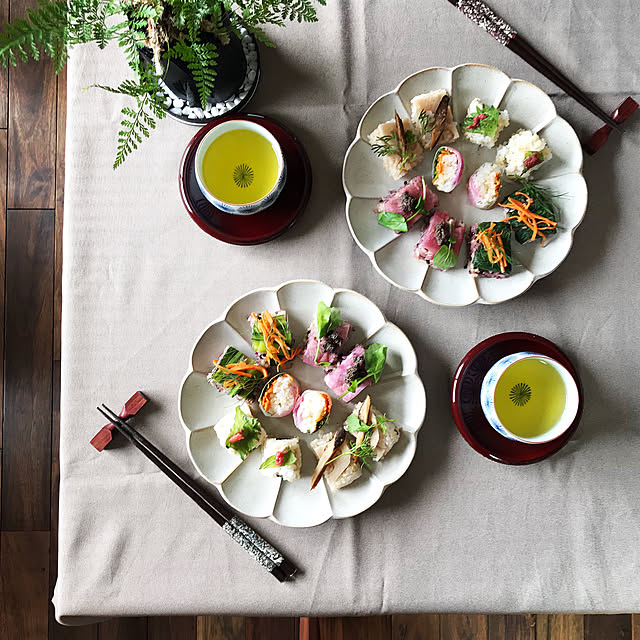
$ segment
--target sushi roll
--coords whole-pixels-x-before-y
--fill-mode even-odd
[[[296,428],[304,433],[313,433],[326,424],[330,414],[332,406],[332,401],[330,396],[324,392],[312,390],[305,390],[299,397],[295,404],[293,411],[293,418]]]
[[[469,178],[467,186],[468,197],[471,204],[480,209],[488,209],[494,206],[498,199],[501,186],[501,171],[498,165],[494,163],[486,162],[479,167]]]
[[[268,438],[265,443],[263,451],[263,461],[259,468],[264,475],[271,477],[280,477],[286,481],[291,482],[300,478],[300,474],[302,461],[302,456],[298,438],[284,439]]]
[[[226,393],[231,397],[238,396],[245,399],[255,396],[259,387],[267,377],[268,373],[264,366],[258,364],[250,358],[231,346],[227,346],[219,358],[213,361],[214,367],[207,377],[208,382],[219,390]]]
[[[470,231],[469,250],[469,260],[468,265],[470,273],[481,277],[502,278],[509,276],[512,270],[511,245],[511,226],[505,222],[482,222],[472,227]]]
[[[384,198],[380,200],[375,210],[378,215],[378,223],[399,233],[406,231],[423,216],[427,216],[439,203],[438,195],[428,188],[424,177],[418,176],[409,181],[405,181],[404,185],[398,189],[390,191]]]
[[[265,386],[260,395],[259,404],[262,411],[265,416],[279,418],[291,414],[300,394],[300,387],[298,382],[288,373],[280,373],[272,378]]]
[[[463,122],[464,138],[475,144],[489,148],[493,148],[502,130],[510,124],[509,115],[506,109],[501,111],[494,106],[482,103],[478,98],[474,98],[468,108],[467,115]]]
[[[311,447],[318,460],[318,465],[312,479],[311,488],[315,488],[320,478],[324,477],[330,490],[334,492],[352,483],[362,475],[360,459],[350,453],[351,449],[350,440],[346,439],[344,428],[336,432],[324,434],[311,442]]]
[[[539,239],[543,247],[548,238],[556,234],[559,217],[554,194],[545,188],[524,181],[518,190],[505,199],[499,206],[505,209],[507,216],[502,222],[510,222],[514,237],[521,245]]]
[[[496,156],[496,162],[507,176],[517,178],[526,178],[542,164],[552,157],[552,151],[548,146],[545,139],[529,130],[521,129],[511,136],[506,144],[499,147]]]
[[[445,211],[436,211],[433,215],[428,226],[423,232],[414,252],[416,258],[429,264],[440,270],[448,270],[456,265],[465,238],[465,224],[451,216]]]
[[[368,139],[374,153],[382,158],[385,171],[395,180],[400,179],[421,162],[425,152],[409,119],[400,119],[397,113],[395,119],[380,124],[370,135]]]
[[[373,383],[379,381],[386,359],[387,347],[378,343],[374,343],[365,348],[358,344],[337,366],[331,369],[325,374],[324,381],[327,386],[346,402],[348,402],[358,395],[362,390]]]
[[[370,447],[370,458],[376,461],[382,460],[399,440],[401,429],[394,420],[388,418],[373,407],[369,395],[364,401],[357,403],[352,414],[346,420],[344,428],[356,436],[356,446],[363,443]]]
[[[235,408],[235,411],[224,416],[214,427],[221,445],[234,453],[244,460],[251,451],[264,444],[267,435],[257,419],[253,417],[251,410],[246,402]]]
[[[434,156],[432,172],[432,183],[435,188],[442,192],[448,193],[454,190],[461,180],[464,167],[463,157],[459,151],[447,146],[442,146],[436,152]]]
[[[436,134],[436,140],[432,142],[433,135],[432,128],[435,123],[435,114],[444,96],[448,96],[446,89],[438,89],[425,94],[415,96],[411,101],[411,119],[415,128],[420,133],[420,142],[425,149],[431,149],[439,142],[445,144],[455,141],[459,136],[458,130],[456,124],[453,119],[451,108],[448,103],[446,106],[446,114],[441,132],[439,136]]]
[[[259,362],[265,366],[277,365],[282,366],[293,360],[301,350],[292,348],[292,336],[289,326],[286,312],[279,310],[272,314],[266,310],[260,314],[252,313],[248,319],[252,331],[251,336],[252,347],[256,353]]]
[[[343,322],[339,309],[327,306],[324,302],[320,301],[317,308],[316,317],[307,331],[305,348],[303,354],[303,360],[306,364],[314,366],[327,366],[337,363],[344,344],[353,326],[348,322]]]

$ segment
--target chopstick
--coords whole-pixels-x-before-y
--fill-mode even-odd
[[[262,566],[282,583],[296,574],[297,568],[256,532],[221,503],[204,494],[191,478],[178,466],[152,444],[125,420],[120,418],[104,404],[96,409],[104,416],[153,463],[218,524],[232,539],[243,547]]]
[[[620,127],[613,118],[582,91],[547,59],[531,45],[514,29],[481,0],[447,0],[467,17],[490,34],[495,39],[518,55],[530,65],[541,73],[587,109],[615,130],[620,131]]]

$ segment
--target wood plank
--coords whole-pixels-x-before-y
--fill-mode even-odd
[[[55,201],[56,104],[56,81],[52,61],[44,55],[38,62],[30,61],[9,69],[8,154],[8,207],[18,209],[53,209]],[[24,16],[26,7],[36,4],[33,0],[10,0],[10,15],[12,20]]]
[[[298,618],[293,618],[275,617],[271,618],[265,617],[247,617],[245,620],[245,640],[273,640],[277,638],[279,640],[297,640],[298,632]]]
[[[631,614],[621,614],[617,615],[584,615],[584,640],[632,640],[632,618]]]
[[[54,359],[59,361],[61,350],[62,277],[63,253],[62,241],[63,237],[64,203],[65,155],[66,123],[67,75],[66,68],[58,75],[57,82],[56,166],[55,183],[55,231],[54,254]]]
[[[53,211],[22,211],[8,210],[7,215],[7,254],[5,316],[5,360],[3,441],[2,530],[50,530],[50,474],[51,452],[52,366],[53,227],[54,223]]]
[[[148,618],[147,640],[196,640],[196,616],[164,616],[162,617],[152,617]]]
[[[0,129],[7,129],[8,111],[8,70],[0,66]],[[9,19],[9,0],[0,0],[0,21],[3,23]],[[4,183],[6,174],[3,172],[0,182]]]
[[[488,636],[488,625],[487,616],[483,615],[447,614],[442,614],[440,617],[440,636],[441,640],[487,640]]]
[[[640,640],[640,614],[632,614],[632,640]]]
[[[440,636],[440,619],[438,614],[417,614],[415,615],[396,615],[392,616],[392,640],[439,640]]]
[[[538,615],[536,619],[536,640],[583,640],[584,634],[584,616],[576,614],[553,614],[549,615]]]
[[[114,618],[98,624],[98,640],[146,640],[147,636],[147,627],[148,619],[145,617],[131,617],[129,618]]]
[[[4,640],[47,640],[47,615],[49,584],[48,568],[49,564],[49,532],[1,532],[0,538],[0,637]]]
[[[7,186],[6,182],[7,168],[7,131],[0,131],[0,296],[1,300],[0,305],[0,329],[4,336],[4,308],[6,241],[6,193]],[[0,451],[2,447],[2,417],[4,378],[4,371],[3,366],[0,366]],[[0,363],[4,363],[4,341],[0,339]],[[0,93],[0,102],[4,94]]]
[[[488,615],[488,640],[536,640],[536,616],[533,614],[525,614],[521,615]]]
[[[391,616],[369,616],[365,617],[309,618],[309,640],[392,640],[392,621]]]
[[[243,617],[227,616],[198,616],[197,621],[197,640],[244,640],[245,636],[245,621]]]

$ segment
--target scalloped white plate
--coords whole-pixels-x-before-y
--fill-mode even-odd
[[[405,473],[415,454],[417,434],[426,415],[426,392],[417,372],[417,358],[410,341],[398,327],[387,321],[376,305],[362,295],[350,290],[332,288],[318,281],[296,280],[271,288],[251,291],[231,304],[222,317],[210,325],[197,340],[192,351],[189,369],[182,382],[179,394],[179,413],[187,438],[189,456],[200,475],[218,488],[224,499],[235,509],[248,516],[268,518],[285,526],[306,527],[318,525],[332,517],[341,518],[354,516],[371,507],[381,496],[386,486],[396,481]],[[377,341],[388,346],[387,361],[380,381],[367,389],[376,408],[395,419],[402,428],[401,440],[381,462],[375,463],[353,484],[333,493],[322,482],[311,492],[309,483],[317,461],[308,443],[320,434],[335,430],[352,411],[354,402],[345,403],[324,386],[322,369],[306,365],[298,358],[289,371],[306,388],[325,390],[333,397],[333,407],[328,424],[316,434],[303,434],[296,429],[290,416],[278,419],[265,417],[256,405],[254,413],[270,436],[300,438],[303,462],[301,479],[290,483],[264,476],[259,470],[261,451],[255,450],[244,461],[219,444],[213,425],[238,403],[209,385],[206,378],[214,360],[228,343],[252,357],[247,317],[254,311],[283,309],[287,311],[292,332],[298,343],[302,341],[320,300],[341,310],[342,318],[352,323],[355,329],[346,346]],[[365,396],[362,392],[356,401]]]
[[[522,80],[512,79],[496,68],[475,64],[465,64],[452,68],[431,68],[420,71],[403,80],[395,90],[382,96],[367,110],[359,124],[356,137],[346,152],[343,168],[343,185],[347,197],[346,216],[350,230],[357,244],[369,257],[376,270],[393,285],[412,292],[433,303],[449,306],[464,306],[476,303],[500,303],[522,294],[537,280],[554,271],[568,255],[572,245],[574,231],[583,219],[587,204],[587,186],[581,173],[583,158],[581,145],[572,127],[558,115],[549,96],[536,86]],[[498,144],[502,144],[519,128],[531,129],[546,138],[554,156],[534,173],[535,181],[563,195],[557,202],[562,212],[558,232],[544,247],[512,243],[514,269],[511,277],[503,279],[477,278],[468,273],[466,250],[462,250],[457,266],[444,273],[413,258],[413,250],[423,229],[417,224],[409,232],[398,235],[380,226],[373,210],[379,199],[403,182],[394,180],[384,172],[381,160],[373,154],[366,139],[379,123],[393,118],[394,108],[403,117],[409,117],[411,99],[416,95],[445,87],[450,93],[454,120],[461,122],[472,99],[476,96],[486,103],[508,109],[512,124],[500,135]],[[439,192],[440,208],[463,220],[468,228],[476,222],[504,218],[500,208],[484,211],[474,207],[467,201],[466,184],[469,177],[483,162],[495,160],[496,149],[484,149],[458,138],[452,145],[462,152],[465,165],[463,179],[451,194]],[[424,161],[402,179],[409,179],[417,175],[430,176],[434,152],[426,152]],[[512,193],[511,185],[505,181],[502,194]]]

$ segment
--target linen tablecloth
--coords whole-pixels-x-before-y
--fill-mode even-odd
[[[367,106],[408,74],[428,66],[478,62],[497,66],[513,77],[529,79],[551,93],[558,108],[583,137],[601,124],[443,0],[329,0],[316,23],[269,30],[278,48],[262,52],[264,76],[250,110],[279,118],[297,133],[310,155],[314,182],[310,206],[293,229],[271,244],[246,248],[227,245],[206,236],[188,217],[178,196],[177,173],[181,152],[196,130],[167,118],[117,172],[111,170],[121,98],[96,89],[81,91],[93,83],[117,84],[128,71],[116,46],[103,52],[89,46],[75,50],[69,64],[64,240],[59,571],[54,600],[59,621],[76,624],[95,616],[212,613],[222,614],[329,615],[432,611],[484,612],[640,610],[640,428],[637,368],[640,357],[637,284],[639,129],[637,118],[584,165],[591,201],[569,257],[556,272],[510,303],[457,309],[434,306],[383,281],[353,241],[346,225],[340,175],[343,155]],[[102,423],[94,408],[100,401],[117,408],[138,388],[153,401],[137,422],[145,434],[193,475],[177,413],[178,390],[195,338],[236,297],[251,289],[303,277],[355,289],[372,299],[413,341],[428,394],[428,416],[419,436],[417,454],[407,474],[387,490],[378,504],[362,515],[305,530],[286,529],[268,521],[249,522],[304,570],[294,583],[279,585],[135,449],[124,445],[98,454],[88,443]],[[586,399],[584,417],[575,438],[562,453],[540,464],[521,468],[498,465],[478,455],[459,437],[451,417],[448,398],[451,375],[465,351],[489,335],[508,330],[534,331],[555,341],[573,358],[582,375]],[[640,90],[638,20],[634,4],[625,0],[534,0],[524,3],[492,0],[492,5],[607,109]]]

